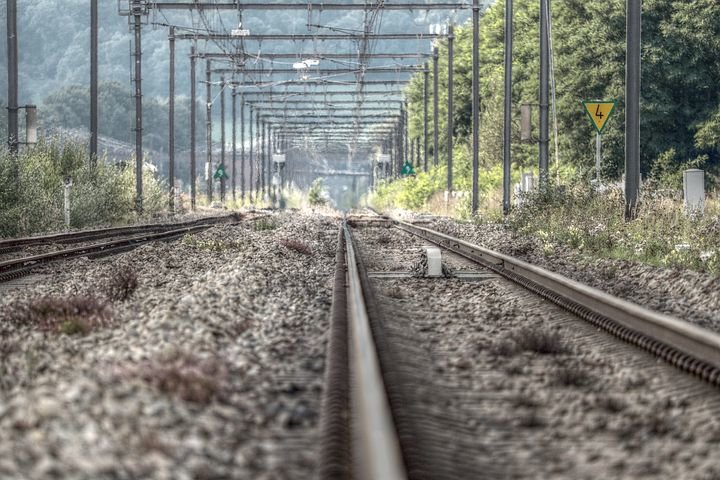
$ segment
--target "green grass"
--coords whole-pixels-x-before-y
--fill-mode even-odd
[[[720,270],[720,210],[717,202],[711,199],[707,201],[705,215],[686,215],[681,200],[676,193],[648,188],[644,190],[635,220],[626,221],[624,217],[624,202],[621,191],[615,189],[601,194],[586,187],[575,186],[562,188],[550,187],[545,193],[536,192],[528,195],[523,205],[512,212],[508,219],[509,224],[519,233],[533,236],[544,241],[546,255],[553,255],[555,245],[567,246],[596,257],[601,257],[635,261],[662,267],[677,267],[718,274]],[[676,248],[680,244],[688,245],[687,249]],[[612,276],[614,272],[608,271],[607,275]]]
[[[123,166],[112,165],[100,158],[95,166],[88,165],[86,145],[63,143],[59,140],[43,140],[32,148],[24,149],[16,158],[6,149],[0,149],[0,237],[27,235],[35,233],[64,230],[64,196],[63,177],[72,176],[71,199],[71,228],[80,228],[96,225],[127,223],[139,219],[134,210],[135,187],[134,168],[130,160]],[[166,208],[166,189],[147,168],[143,176],[144,216],[149,217]]]

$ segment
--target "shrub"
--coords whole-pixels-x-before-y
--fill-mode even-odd
[[[254,223],[254,231],[262,231],[273,230],[277,228],[277,224],[273,221],[265,218],[258,218]]]
[[[324,205],[328,202],[324,192],[323,178],[316,178],[312,183],[308,192],[308,201],[311,206],[319,206]]]
[[[217,357],[201,358],[194,355],[182,352],[174,352],[165,358],[158,358],[121,370],[119,376],[127,378],[138,378],[163,393],[177,396],[185,401],[202,404],[207,404],[219,395],[228,377],[228,367]]]
[[[518,347],[526,351],[530,351],[535,353],[551,355],[567,353],[568,348],[561,336],[558,332],[540,327],[525,327],[511,333],[511,337]]]
[[[62,333],[70,335],[80,334],[85,335],[98,328],[109,325],[113,319],[111,311],[105,302],[94,297],[82,296],[72,296],[67,298],[51,297],[43,297],[14,307],[10,316],[10,322],[18,326],[29,325],[41,331],[49,333]]]
[[[63,177],[72,176],[71,199],[71,228],[81,228],[93,225],[125,222],[137,218],[134,209],[135,183],[134,168],[113,166],[101,159],[93,166],[88,165],[85,145],[62,143],[58,139],[40,140],[36,146],[26,149],[16,157],[7,150],[0,151],[0,236],[16,236],[64,229],[64,196]],[[152,172],[147,168],[143,178],[144,200],[144,214],[150,216],[164,208],[166,196],[160,182],[155,179]]]
[[[578,366],[569,366],[567,367],[561,367],[554,372],[554,382],[556,385],[568,387],[582,387],[590,384],[593,380],[586,371]]]
[[[288,249],[295,251],[304,255],[312,255],[312,251],[310,247],[306,244],[300,241],[295,240],[291,239],[279,239],[278,243]]]
[[[138,277],[136,272],[130,265],[124,265],[117,269],[113,276],[111,276],[106,285],[106,292],[109,299],[116,301],[123,301],[129,298],[138,286]]]

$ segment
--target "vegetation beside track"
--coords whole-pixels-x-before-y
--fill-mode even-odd
[[[716,200],[708,199],[704,215],[686,214],[677,192],[653,188],[646,189],[635,220],[624,221],[624,201],[620,188],[600,193],[586,187],[575,186],[561,188],[553,187],[527,195],[523,204],[508,216],[507,223],[518,233],[531,235],[543,240],[545,253],[552,256],[556,245],[568,246],[597,257],[607,257],[638,261],[658,266],[686,268],[720,274],[720,207]]]
[[[5,149],[0,150],[0,237],[27,235],[40,232],[58,231],[64,229],[64,194],[63,177],[72,176],[71,199],[71,228],[81,228],[90,226],[130,222],[139,219],[134,210],[135,182],[134,162],[129,162],[125,165],[111,165],[101,159],[92,167],[88,164],[86,146],[52,140],[45,140],[15,157]],[[144,216],[151,216],[166,207],[166,190],[149,169],[144,175]]]
[[[551,185],[545,190],[523,194],[521,205],[515,206],[507,217],[503,216],[500,207],[503,192],[490,184],[481,189],[483,202],[478,216],[471,219],[469,213],[469,197],[445,204],[437,195],[426,195],[422,188],[430,175],[420,174],[418,178],[381,186],[369,202],[376,208],[386,211],[393,208],[427,212],[438,215],[449,215],[462,220],[480,223],[503,223],[517,233],[535,237],[543,242],[543,251],[548,256],[553,256],[558,246],[569,247],[597,258],[615,258],[636,261],[658,266],[684,268],[720,274],[720,203],[711,196],[707,199],[704,215],[685,213],[681,192],[664,188],[657,182],[648,183],[643,191],[636,219],[625,221],[623,193],[619,187],[611,187],[601,192],[580,182],[570,182],[566,185]]]

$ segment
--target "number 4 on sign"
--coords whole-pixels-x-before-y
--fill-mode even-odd
[[[601,134],[606,124],[614,110],[616,105],[616,100],[608,100],[604,101],[582,101],[587,114],[590,118],[599,135]]]

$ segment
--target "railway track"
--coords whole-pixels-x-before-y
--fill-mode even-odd
[[[33,237],[10,239],[0,241],[0,252],[4,254],[11,252],[21,252],[28,247],[49,246],[61,244],[84,243],[102,239],[110,239],[104,242],[90,243],[81,246],[22,256],[0,262],[0,282],[5,282],[28,274],[41,265],[65,259],[83,257],[95,258],[127,251],[149,242],[173,240],[186,234],[201,231],[214,225],[238,221],[241,217],[236,214],[205,218],[188,222],[155,224],[90,230]]]
[[[691,399],[704,398],[701,410],[711,417],[720,411],[715,388],[697,383],[697,377],[716,388],[720,382],[720,336],[680,320],[648,310],[524,262],[417,225],[381,216],[349,219],[340,229],[332,320],[321,425],[322,446],[318,478],[500,478],[506,475],[523,477],[554,462],[517,461],[526,454],[514,449],[526,439],[536,435],[532,428],[542,423],[542,402],[514,393],[504,400],[514,408],[509,409],[526,417],[495,422],[509,411],[493,403],[506,393],[465,394],[462,390],[475,382],[462,371],[474,369],[464,360],[437,360],[442,357],[452,358],[453,342],[429,337],[422,346],[411,337],[429,332],[441,336],[454,328],[451,318],[463,308],[453,309],[445,323],[438,323],[438,305],[426,300],[428,296],[394,292],[398,284],[416,282],[420,290],[434,280],[410,280],[418,274],[399,269],[373,272],[366,267],[367,258],[374,267],[393,260],[366,244],[367,238],[354,239],[353,230],[375,229],[415,238],[422,244],[438,246],[460,266],[455,279],[442,279],[453,285],[428,287],[428,292],[449,296],[463,302],[474,281],[487,285],[505,279],[517,286],[501,288],[504,296],[511,292],[512,303],[526,303],[557,322],[547,333],[561,329],[572,342],[546,346],[550,351],[534,351],[551,360],[542,370],[556,368],[562,387],[588,387],[582,374],[589,370],[584,363],[575,377],[568,372],[585,361],[571,352],[582,348],[597,349],[605,355],[632,358],[626,361],[636,369],[637,346],[650,354],[642,359],[660,380],[652,388],[662,395],[687,391]],[[544,473],[558,478],[572,478],[577,472],[563,476],[562,451],[532,446],[542,456],[557,458],[557,470]],[[515,348],[522,342],[515,336],[511,348],[498,342],[486,346],[492,360],[518,354],[502,350]],[[525,366],[520,363],[508,366],[508,372],[480,373],[500,385]],[[664,364],[655,364],[650,355],[659,358],[693,376],[683,376]],[[633,346],[610,341],[596,333],[598,328]],[[489,415],[470,422],[473,428],[463,425],[479,408]],[[665,426],[642,425],[650,434],[662,436]],[[431,380],[433,370],[447,373],[454,381]],[[498,430],[500,438],[479,440],[476,435],[491,435]],[[454,405],[453,411],[437,412],[438,405]],[[589,323],[586,328],[577,328],[577,316]],[[471,323],[457,331],[465,336],[467,327],[485,328]],[[477,426],[487,422],[488,431],[477,434]],[[409,306],[403,296],[415,299],[418,304]],[[592,453],[583,468],[592,468]],[[522,326],[510,333],[527,332]],[[504,441],[513,446],[503,450]],[[530,427],[531,432],[516,432]],[[492,312],[498,307],[486,305]],[[610,413],[598,407],[606,417]],[[499,331],[508,330],[501,324]]]

